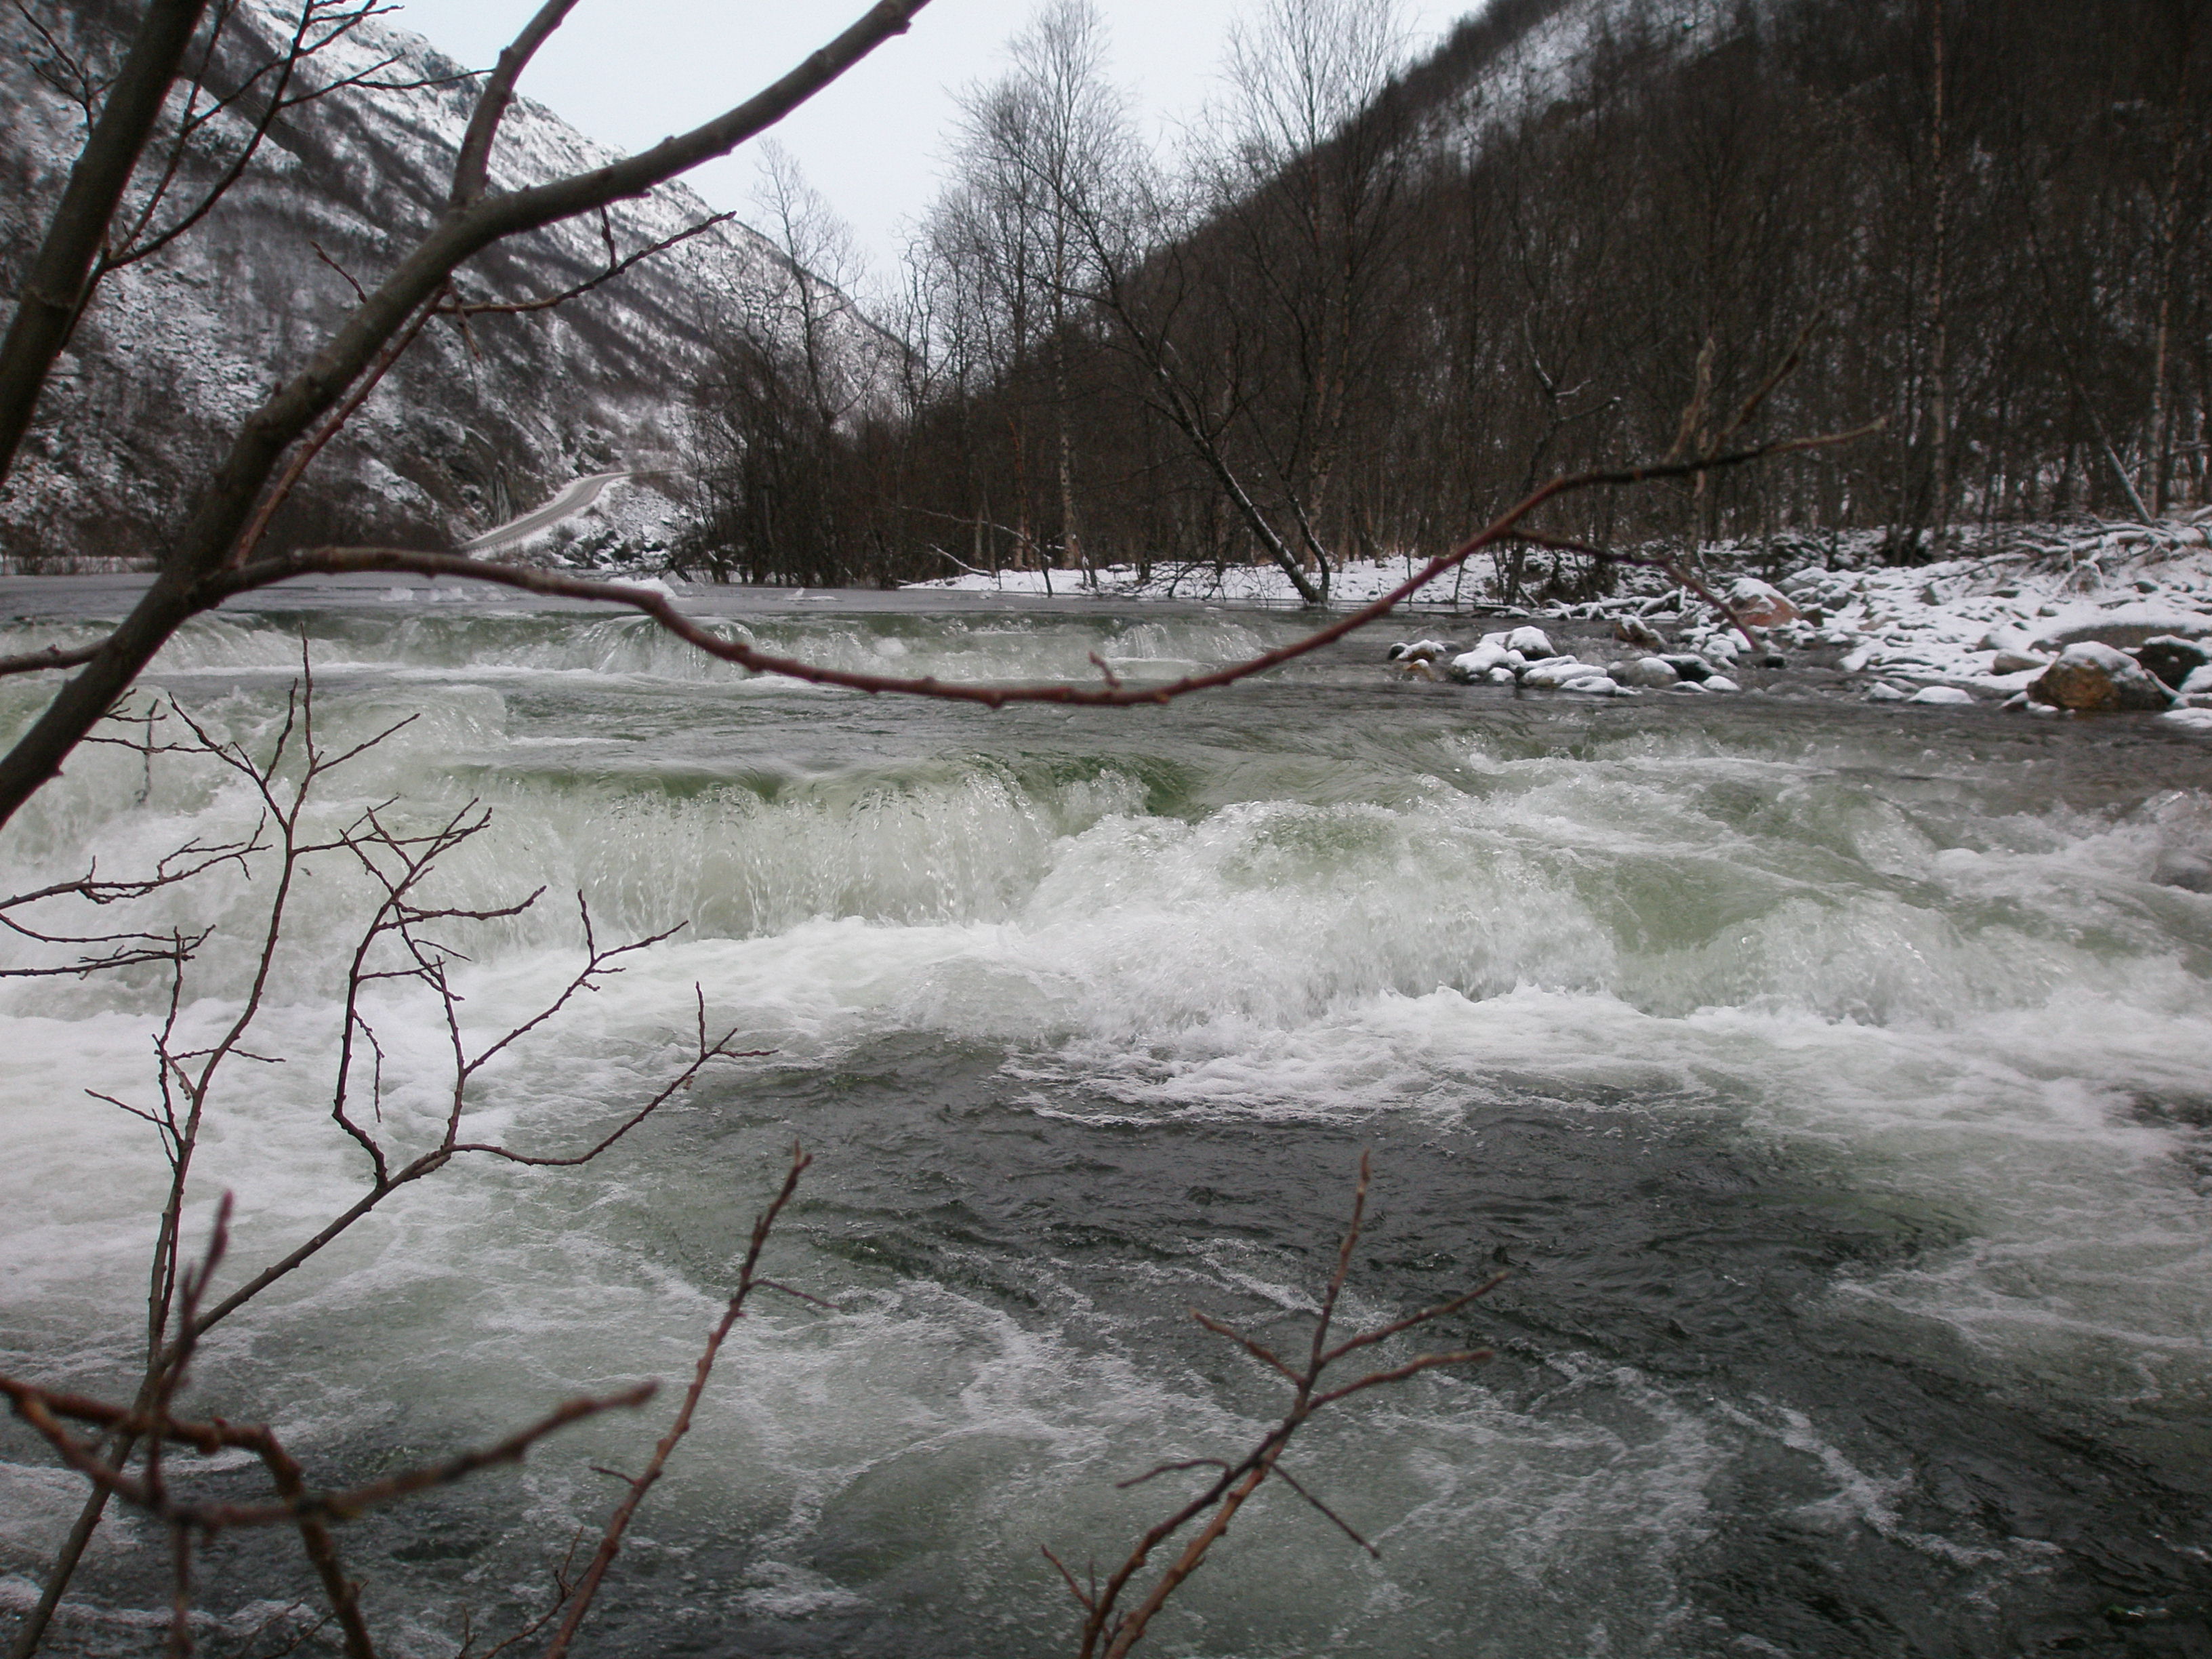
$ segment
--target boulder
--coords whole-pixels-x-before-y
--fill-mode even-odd
[[[1583,695],[1609,696],[1627,694],[1620,684],[1607,674],[1592,670],[1583,674],[1567,680],[1559,689],[1567,692]]]
[[[1799,610],[1785,594],[1770,584],[1746,575],[1731,584],[1725,595],[1726,602],[1746,625],[1765,629],[1798,620]]]
[[[1557,653],[1552,641],[1543,631],[1533,626],[1522,626],[1512,630],[1505,635],[1502,642],[1508,649],[1519,652],[1532,662],[1554,657]]]
[[[1454,678],[1470,682],[1486,677],[1495,668],[1512,666],[1512,656],[1501,643],[1486,642],[1451,659],[1449,671]]]
[[[1869,687],[1866,694],[1866,700],[1875,702],[1903,702],[1908,700],[1910,694],[1899,688],[1886,682],[1877,681]]]
[[[1715,672],[1711,665],[1700,656],[1689,653],[1671,653],[1656,659],[1674,672],[1680,679],[1702,684]]]
[[[2201,642],[2167,634],[2148,640],[2131,653],[2141,665],[2169,688],[2186,689],[2185,683],[2198,670],[2212,663],[2212,652]]]
[[[1971,693],[1959,687],[1938,684],[1924,687],[1905,700],[1917,704],[1943,705],[1959,705],[1972,704],[1975,700]]]
[[[1452,643],[1430,639],[1394,644],[1389,651],[1387,659],[1392,662],[1437,661],[1447,659],[1459,652],[1461,647]]]
[[[2010,647],[1998,648],[1993,655],[1990,672],[1997,676],[2045,668],[2050,665],[2051,659],[2038,653]]]
[[[2113,647],[2091,642],[2069,645],[2053,664],[2027,688],[2032,697],[2050,706],[2081,711],[2107,712],[2166,709],[2174,702],[2171,691],[2133,659]]]
[[[1656,651],[1663,648],[1665,641],[1656,629],[1637,617],[1629,617],[1617,619],[1614,627],[1614,637],[1622,642]]]
[[[1723,675],[1714,673],[1702,683],[1707,691],[1729,693],[1740,691],[1741,688],[1737,682]]]
[[[1598,671],[1574,658],[1555,656],[1530,665],[1519,675],[1520,682],[1524,687],[1534,690],[1554,690],[1563,688],[1571,679],[1587,678]]]
[[[1645,657],[1608,665],[1607,672],[1617,683],[1632,687],[1664,689],[1678,683],[1681,677],[1667,661],[1656,657]]]

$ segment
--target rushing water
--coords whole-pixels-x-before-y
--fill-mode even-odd
[[[2155,880],[2161,858],[2212,842],[2212,757],[2148,723],[2045,724],[1990,713],[1656,696],[1612,704],[1382,684],[1365,641],[1310,669],[1161,710],[977,709],[813,691],[701,666],[629,620],[408,601],[206,622],[163,658],[159,683],[225,735],[266,742],[307,635],[331,742],[414,720],[332,780],[321,824],[390,798],[416,826],[481,799],[495,824],[451,861],[437,896],[479,908],[549,890],[525,917],[477,931],[457,981],[472,1033],[526,1018],[578,963],[577,891],[605,939],[685,926],[485,1077],[471,1131],[564,1152],[610,1127],[680,1063],[694,1006],[769,1056],[723,1066],[587,1169],[455,1165],[416,1187],[220,1333],[199,1368],[202,1408],[275,1422],[322,1480],[352,1480],[495,1437],[573,1394],[685,1374],[793,1136],[817,1158],[769,1259],[836,1311],[766,1305],[732,1340],[698,1423],[615,1570],[590,1652],[1024,1656],[1068,1650],[1074,1612],[1038,1547],[1110,1565],[1183,1488],[1115,1486],[1160,1461],[1241,1451],[1281,1391],[1187,1316],[1193,1304],[1291,1342],[1331,1256],[1361,1148],[1376,1161],[1376,1222],[1355,1263],[1354,1316],[1389,1318],[1510,1266],[1507,1284],[1437,1337],[1497,1346],[1496,1364],[1375,1394],[1314,1425],[1289,1467],[1382,1551],[1370,1559],[1286,1490],[1269,1488],[1156,1628],[1162,1654],[1460,1656],[2206,1653],[2212,898]],[[0,1364],[88,1390],[125,1389],[161,1161],[149,1131],[82,1091],[144,1098],[160,975],[0,984]],[[548,1564],[612,1501],[592,1463],[638,1464],[670,1401],[642,1418],[586,1425],[501,1472],[349,1528],[349,1557],[396,1654],[450,1655],[464,1623],[504,1634],[542,1597]],[[263,1024],[209,1129],[193,1236],[225,1188],[240,1205],[234,1276],[301,1238],[360,1190],[363,1164],[326,1118],[335,994],[364,889],[327,859],[304,895]],[[1158,673],[1243,653],[1296,626],[1265,615],[809,614],[788,604],[754,631],[815,658],[979,678]],[[204,763],[87,753],[9,833],[9,890],[250,827],[247,791]],[[268,884],[219,871],[163,899],[163,922],[216,927],[183,1017],[201,1032],[234,1009]],[[161,1598],[159,1540],[124,1521],[92,1554],[64,1650],[138,1650]],[[19,1429],[0,1444],[1,1607],[20,1605],[76,1492]],[[381,1002],[389,1133],[419,1145],[437,1105],[435,1008],[394,990]],[[308,1589],[286,1549],[221,1542],[205,1571],[216,1650]],[[0,689],[9,726],[34,706],[18,683]]]

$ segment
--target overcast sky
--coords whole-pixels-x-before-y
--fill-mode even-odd
[[[629,151],[697,123],[766,84],[865,10],[866,0],[584,0],[526,72],[521,89],[594,138]],[[1036,0],[933,0],[905,37],[893,40],[774,131],[814,185],[854,228],[880,278],[888,276],[904,239],[901,222],[916,218],[935,195],[956,93],[1003,67],[1003,44],[1028,21]],[[1115,73],[1158,137],[1194,112],[1214,88],[1230,22],[1250,0],[1100,0],[1111,31]],[[405,0],[394,21],[477,68],[489,65],[539,0]],[[715,206],[747,210],[758,165],[746,148],[691,175],[690,183]],[[1431,44],[1481,0],[1402,0],[1401,11],[1417,47]]]

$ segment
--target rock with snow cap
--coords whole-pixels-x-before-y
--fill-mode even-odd
[[[1552,658],[1558,654],[1551,640],[1542,630],[1533,626],[1522,626],[1510,631],[1503,641],[1507,648],[1520,652],[1532,662]]]
[[[1389,649],[1387,658],[1390,662],[1436,661],[1446,659],[1458,653],[1461,648],[1457,645],[1431,639],[1424,639],[1413,641],[1394,644]]]
[[[1448,670],[1455,678],[1470,682],[1485,677],[1496,668],[1516,666],[1515,654],[1509,652],[1503,644],[1487,641],[1451,659]]]
[[[1682,677],[1663,659],[1653,655],[1609,665],[1607,672],[1617,682],[1626,686],[1663,690],[1676,684]]]
[[[1663,655],[1657,659],[1674,672],[1679,678],[1700,684],[1711,677],[1715,671],[1711,664],[1703,657],[1696,654],[1678,653]]]
[[[1865,697],[1871,702],[1906,702],[1911,694],[1887,682],[1878,681],[1869,688]]]
[[[2172,705],[2173,693],[2132,658],[2113,647],[2091,642],[2069,645],[2056,661],[2027,689],[2036,701],[2058,708],[2092,712],[2162,711]]]
[[[1912,703],[1929,705],[1961,705],[1972,703],[1975,700],[1971,693],[1960,687],[1936,684],[1924,687],[1905,700]]]
[[[1732,583],[1724,596],[1730,609],[1746,625],[1759,628],[1771,628],[1797,620],[1800,613],[1790,598],[1772,585],[1747,575]]]
[[[1554,656],[1531,664],[1520,673],[1520,684],[1531,690],[1555,690],[1565,686],[1571,679],[1588,677],[1601,671],[1571,656]]]

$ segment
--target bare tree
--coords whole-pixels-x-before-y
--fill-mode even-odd
[[[489,188],[489,155],[523,68],[571,10],[575,0],[547,0],[486,77],[457,160],[448,208],[429,232],[362,300],[336,333],[245,421],[166,552],[159,575],[123,623],[103,641],[0,763],[0,823],[49,778],[183,622],[220,600],[207,584],[234,562],[240,536],[288,453],[345,400],[387,349],[439,303],[459,266],[495,242],[647,191],[758,134],[895,34],[903,32],[927,0],[879,0],[860,19],[769,88],[699,127],[605,167],[510,191]],[[158,0],[149,9],[118,86],[109,94],[34,265],[30,300],[17,311],[27,342],[0,372],[0,414],[20,404],[23,422],[52,364],[88,272],[186,49],[201,8],[189,0]]]

